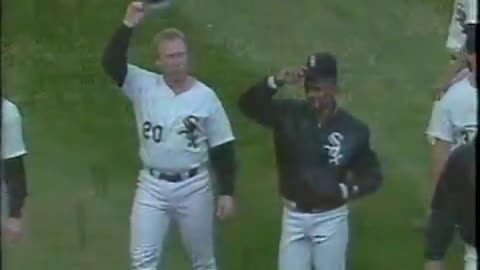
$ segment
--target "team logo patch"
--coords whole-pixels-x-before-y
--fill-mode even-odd
[[[199,134],[200,134],[202,130],[200,124],[200,119],[195,116],[191,115],[186,117],[185,117],[182,122],[183,123],[183,127],[179,132],[178,130],[178,134],[183,135],[185,136],[188,141],[188,147],[197,148],[199,147],[198,142]]]
[[[324,146],[325,149],[328,150],[329,160],[329,162],[338,166],[340,163],[340,159],[344,158],[343,157],[341,153],[342,146],[342,142],[344,138],[343,135],[337,132],[332,132],[328,137],[329,144]]]

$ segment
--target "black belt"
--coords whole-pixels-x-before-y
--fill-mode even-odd
[[[338,202],[326,203],[322,205],[316,204],[318,205],[313,205],[300,203],[296,203],[296,202],[284,199],[284,204],[286,208],[290,210],[295,212],[306,213],[313,213],[311,214],[326,212],[335,209],[345,204],[341,202]]]
[[[165,173],[160,172],[154,169],[149,169],[149,173],[151,176],[161,180],[164,180],[170,182],[179,182],[188,179],[197,175],[199,170],[198,167],[196,168],[191,169],[184,173],[177,173],[173,174]]]

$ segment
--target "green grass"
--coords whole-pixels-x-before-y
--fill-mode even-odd
[[[380,0],[349,1],[327,0],[284,1],[178,0],[175,8],[166,13],[153,14],[136,33],[130,58],[138,64],[152,69],[154,53],[151,42],[154,32],[163,27],[175,26],[184,30],[191,41],[196,75],[217,90],[231,119],[238,141],[240,168],[238,187],[239,212],[236,219],[219,226],[219,258],[222,269],[276,269],[281,204],[276,190],[275,167],[269,134],[241,116],[235,104],[239,94],[260,77],[283,66],[300,65],[312,51],[328,50],[338,54],[342,78],[342,100],[346,107],[371,125],[374,145],[383,161],[385,184],[379,194],[353,204],[353,269],[381,269],[409,270],[422,268],[423,236],[409,227],[410,220],[422,214],[426,185],[429,176],[428,147],[422,134],[429,116],[431,87],[444,69],[447,57],[444,47],[449,11],[436,2]],[[104,45],[123,15],[127,1],[60,0],[41,2],[4,0],[2,70],[7,95],[20,105],[24,118],[26,140],[30,151],[28,162],[31,195],[28,202],[30,241],[22,246],[8,248],[5,253],[6,269],[72,270],[83,269],[128,269],[128,217],[139,166],[134,118],[128,103],[115,89],[100,69],[98,60]],[[175,233],[166,249],[166,264],[173,270],[189,269],[185,254]],[[457,244],[448,258],[450,269],[460,268],[462,251]],[[85,209],[83,221],[85,244],[81,246],[75,209]],[[95,196],[95,186],[100,182],[107,190]],[[300,91],[283,94],[300,96]]]

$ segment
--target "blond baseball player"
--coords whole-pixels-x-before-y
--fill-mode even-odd
[[[222,219],[234,215],[234,188],[235,166],[233,142],[234,138],[229,121],[222,105],[215,92],[190,74],[188,65],[189,53],[185,35],[179,30],[170,28],[159,32],[155,38],[157,57],[155,62],[161,73],[153,72],[128,63],[127,52],[132,33],[144,17],[149,7],[148,3],[135,1],[129,5],[122,24],[118,28],[105,49],[103,60],[103,66],[106,72],[115,82],[130,101],[134,109],[140,146],[139,152],[143,167],[139,171],[138,184],[131,214],[131,231],[130,252],[133,270],[157,270],[164,248],[163,244],[171,223],[177,224],[194,270],[213,270],[217,269],[213,248],[214,200],[210,179],[215,175],[219,183],[219,196],[217,202],[217,216]],[[208,170],[210,162],[213,170]]]

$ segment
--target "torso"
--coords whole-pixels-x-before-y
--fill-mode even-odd
[[[209,115],[215,100],[214,92],[197,80],[189,90],[177,95],[172,91],[165,82],[162,75],[152,73],[152,77],[150,81],[145,82],[145,89],[142,89],[142,93],[133,103],[135,113],[140,144],[140,156],[145,167],[168,172],[181,172],[201,165],[208,160],[208,146],[205,132],[205,119]],[[187,129],[186,124],[193,128]]]
[[[453,125],[453,138],[454,138],[452,150],[459,146],[472,140],[477,133],[477,117],[478,103],[477,98],[478,94],[477,89],[472,86],[467,77],[453,86],[444,96],[445,102],[445,106],[447,106],[449,111],[451,124]]]

